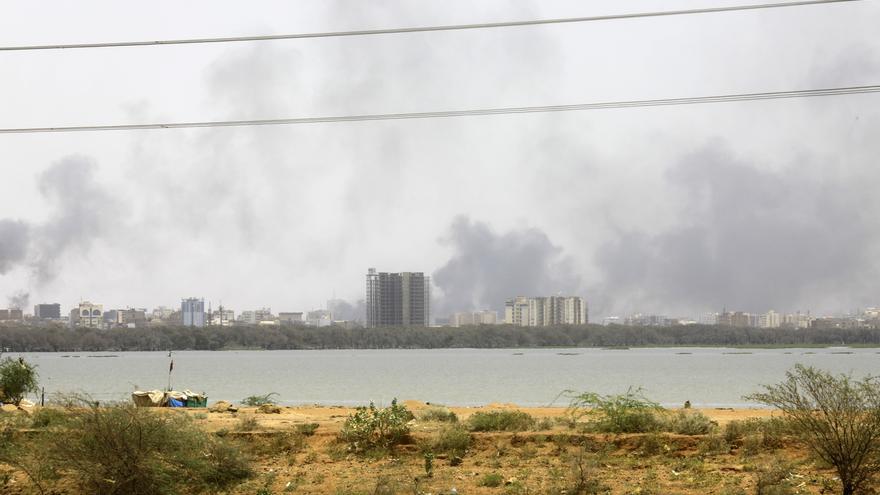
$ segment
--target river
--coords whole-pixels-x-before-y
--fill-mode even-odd
[[[689,400],[697,407],[751,407],[742,396],[761,390],[759,385],[779,382],[796,362],[837,373],[876,374],[880,365],[880,349],[867,348],[761,349],[695,348],[572,349],[534,349],[345,350],[225,351],[174,351],[173,388],[207,393],[211,402],[222,399],[238,402],[245,396],[278,392],[280,404],[358,405],[367,403],[388,404],[394,397],[462,406],[509,402],[524,406],[567,405],[567,400],[558,396],[565,390],[590,391],[606,394],[624,393],[629,387],[641,387],[647,397],[671,407]],[[133,389],[164,389],[168,383],[169,358],[167,352],[11,353],[35,363],[48,399],[59,393],[81,392],[103,401],[126,399]]]

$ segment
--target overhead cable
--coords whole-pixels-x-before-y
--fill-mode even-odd
[[[776,99],[800,98],[875,93],[880,92],[880,84],[876,85],[770,92],[716,95],[678,98],[600,102],[560,105],[513,107],[402,113],[368,114],[335,116],[269,119],[129,124],[65,126],[19,128],[0,128],[0,134],[50,133],[57,132],[146,130],[157,129],[168,129],[306,124],[440,118],[576,111],[717,103]]]
[[[424,32],[468,30],[576,23],[701,14],[756,10],[851,2],[856,2],[862,0],[804,0],[796,1],[678,10],[563,18],[451,25],[405,27],[397,28],[285,34],[205,38],[84,43],[5,46],[0,46],[0,51],[21,51],[150,46],[220,43],[340,37],[397,34]]]

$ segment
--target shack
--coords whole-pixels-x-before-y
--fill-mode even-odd
[[[195,393],[189,390],[179,391],[168,391],[153,390],[149,391],[136,391],[132,393],[132,401],[138,407],[176,407],[203,408],[207,407],[207,395],[203,393]]]

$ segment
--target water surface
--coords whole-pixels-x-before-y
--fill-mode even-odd
[[[499,402],[530,406],[567,405],[566,399],[556,399],[563,390],[592,391],[607,394],[625,392],[629,386],[642,387],[647,397],[672,407],[689,400],[697,407],[749,407],[741,396],[761,390],[760,384],[777,383],[796,362],[838,373],[877,374],[880,361],[878,349],[833,348],[803,349],[650,348],[619,349],[549,349],[341,350],[229,351],[183,351],[174,353],[173,388],[207,393],[211,402],[222,399],[236,401],[250,395],[278,392],[282,404],[316,404],[348,405],[369,403],[387,404],[395,397],[464,406]],[[48,397],[57,392],[85,392],[100,400],[126,399],[133,389],[163,389],[168,385],[168,352],[128,352],[120,353],[17,353],[36,364]]]

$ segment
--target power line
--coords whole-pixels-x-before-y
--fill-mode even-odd
[[[21,128],[0,128],[0,134],[15,134],[90,131],[109,131],[222,127],[305,124],[439,118],[574,111],[701,104],[746,101],[876,93],[880,92],[880,84],[874,85],[803,90],[719,95],[677,98],[602,102],[560,105],[513,107],[423,112],[375,114],[272,119],[212,121],[192,122],[102,125],[68,126]]]
[[[600,16],[563,18],[487,23],[428,26],[348,31],[305,33],[228,37],[114,42],[11,46],[0,46],[0,51],[20,51],[122,47],[218,43],[339,37],[445,31],[516,27],[570,23],[575,23],[643,18],[744,11],[860,1],[862,0],[804,0],[776,3],[771,3],[666,11],[606,15]]]

